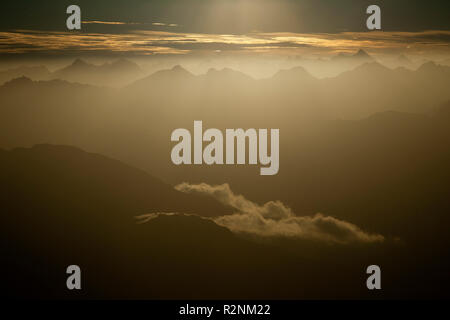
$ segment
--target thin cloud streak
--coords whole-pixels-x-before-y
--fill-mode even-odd
[[[91,20],[86,20],[82,21],[82,24],[93,24],[112,25],[147,25],[160,26],[177,27],[178,25],[179,24],[169,23],[155,22],[151,23],[143,22],[131,22],[115,21],[111,21]]]
[[[131,23],[120,22],[108,21],[100,21],[94,20],[92,21],[82,21],[83,24],[97,24],[114,25],[120,25],[131,24]],[[137,23],[132,23],[132,24],[136,24]]]

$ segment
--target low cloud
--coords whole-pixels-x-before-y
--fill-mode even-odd
[[[234,232],[239,233],[255,234],[261,236],[277,236],[292,237],[336,243],[351,243],[358,242],[363,243],[380,242],[384,240],[384,236],[377,234],[371,234],[362,230],[357,226],[351,223],[318,213],[313,216],[296,216],[291,209],[279,201],[269,201],[262,205],[252,202],[241,195],[237,195],[233,193],[228,184],[216,185],[209,185],[205,183],[197,184],[181,183],[174,188],[180,192],[202,194],[211,196],[220,202],[234,209],[236,212],[230,215],[222,216],[211,219],[218,224],[225,227]]]

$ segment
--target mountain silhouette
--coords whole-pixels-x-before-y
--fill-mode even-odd
[[[8,89],[12,88],[23,87],[25,88],[31,86],[33,83],[33,79],[32,81],[29,77],[23,76],[19,76],[21,77],[14,78],[4,83],[2,86],[3,89]]]
[[[396,60],[397,60],[398,63],[402,66],[412,66],[413,64],[412,62],[406,55],[402,54],[398,56]]]
[[[28,205],[58,207],[62,210],[66,206],[72,205],[72,210],[79,210],[78,214],[97,208],[105,214],[104,219],[113,219],[115,215],[126,214],[136,215],[152,212],[162,211],[167,212],[193,212],[206,215],[213,215],[222,214],[230,210],[212,200],[201,197],[188,195],[177,191],[168,185],[142,171],[126,165],[118,161],[95,154],[85,152],[75,147],[48,145],[37,145],[31,148],[18,148],[7,151],[2,151],[1,157],[2,179],[3,205],[14,204],[15,198],[20,204],[20,199],[27,199]],[[46,190],[59,190],[57,194],[48,194]]]
[[[359,49],[356,53],[352,54],[346,53],[340,53],[333,57],[332,58],[333,60],[338,61],[344,61],[351,62],[349,61],[357,62],[366,61],[364,62],[369,62],[374,60],[373,57],[368,54],[365,50],[361,49]]]
[[[445,148],[449,136],[444,112],[434,114],[436,106],[450,99],[446,87],[449,80],[448,67],[432,63],[425,64],[416,71],[403,68],[391,69],[373,61],[333,78],[313,79],[300,67],[278,73],[286,82],[273,79],[256,80],[244,77],[249,86],[236,85],[241,75],[230,70],[211,71],[210,75],[219,78],[218,85],[207,86],[207,75],[195,76],[181,67],[161,71],[143,79],[138,94],[130,88],[114,90],[56,80],[52,81],[34,81],[24,78],[14,80],[0,87],[2,114],[0,121],[0,144],[6,148],[44,143],[76,145],[130,163],[174,185],[185,181],[218,184],[228,182],[235,189],[262,203],[272,200],[280,200],[290,205],[297,214],[323,212],[354,223],[371,231],[412,238],[414,233],[426,234],[425,229],[403,228],[403,221],[410,218],[410,212],[416,212],[414,219],[420,219],[424,212],[432,211],[440,220],[445,201],[441,194],[447,187],[444,179],[448,154]],[[284,171],[273,177],[259,177],[255,166],[176,166],[171,164],[169,156],[171,151],[170,134],[176,128],[190,128],[192,121],[202,119],[206,126],[220,128],[234,127],[277,128],[286,133],[282,141]],[[307,86],[300,81],[304,77],[311,80]],[[432,186],[434,191],[429,193],[424,185]],[[202,209],[201,215],[215,214]],[[136,208],[145,208],[143,202]],[[426,221],[433,225],[434,218]]]
[[[389,75],[393,71],[388,68],[377,62],[372,62],[368,63],[365,63],[357,67],[353,70],[345,72],[336,78],[341,79],[347,77],[359,78],[358,80],[363,77],[367,77],[368,79],[372,79],[377,77]]]
[[[47,80],[50,76],[50,71],[44,66],[21,66],[1,71],[0,72],[0,85],[12,79],[22,77],[26,77],[31,78],[35,80]]]
[[[128,86],[128,88],[135,89],[148,89],[156,86],[160,87],[169,83],[178,84],[183,85],[181,84],[186,83],[191,81],[196,78],[194,75],[179,65],[177,65],[170,69],[158,71],[144,78],[138,80]]]
[[[372,59],[372,58],[367,52],[362,49],[359,49],[358,52],[353,55],[353,57],[367,59]]]
[[[55,89],[60,88],[58,89],[64,88],[69,90],[75,88],[97,88],[92,86],[76,83],[71,83],[67,81],[58,79],[48,80],[43,80],[37,81],[25,76],[15,78],[6,82],[1,86],[0,85],[0,90],[11,92],[8,90],[22,90],[45,89]]]
[[[445,81],[450,75],[450,66],[445,66],[437,64],[434,62],[430,61],[421,65],[416,71],[419,76],[432,78],[438,81]]]
[[[302,67],[298,66],[293,68],[279,71],[274,75],[273,75],[272,79],[276,81],[290,82],[292,81],[296,84],[300,83],[309,82],[316,80],[309,72]]]
[[[205,75],[206,80],[209,81],[251,81],[252,79],[251,77],[241,72],[228,68],[223,68],[222,70],[218,70],[213,68],[210,68]]]
[[[129,60],[122,58],[119,59],[102,65],[101,64],[100,68],[103,69],[108,72],[118,72],[116,73],[122,72],[127,73],[138,74],[142,73],[142,71],[139,66],[135,63]]]
[[[95,65],[87,62],[79,58],[77,58],[69,65],[53,72],[51,76],[53,78],[82,83],[91,84],[117,86],[123,85],[142,76],[143,72],[137,64],[126,59],[122,58],[112,62],[107,62],[101,65]]]

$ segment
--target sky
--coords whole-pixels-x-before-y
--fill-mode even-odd
[[[72,54],[95,55],[187,55],[229,53],[236,54],[257,54],[326,56],[342,52],[353,52],[359,48],[364,48],[371,52],[434,53],[448,55],[450,40],[449,0],[412,1],[318,0],[147,0],[48,1],[15,0],[2,4],[0,15],[0,56],[19,55],[23,56]],[[71,4],[80,5],[83,24],[81,31],[70,31],[66,29],[66,7]],[[374,32],[366,29],[366,7],[371,4],[380,5],[382,16],[382,30]]]

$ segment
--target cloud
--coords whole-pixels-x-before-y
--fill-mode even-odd
[[[157,218],[159,215],[163,215],[170,216],[177,215],[177,213],[169,212],[154,212],[156,213],[152,213],[135,216],[136,219],[138,224],[141,224],[146,223],[153,219]]]
[[[65,32],[54,32],[26,31],[20,30],[13,32],[0,32],[0,53],[16,53],[47,52],[56,53],[60,52],[109,53],[113,52],[141,54],[143,55],[156,54],[185,54],[190,51],[169,47],[164,41],[155,41],[168,33],[154,31],[153,38],[144,36],[137,34],[115,34],[93,33]]]
[[[212,218],[217,224],[225,227],[234,232],[241,233],[253,234],[261,236],[275,236],[292,237],[336,243],[362,243],[383,242],[384,236],[377,234],[372,234],[365,232],[355,225],[351,223],[328,216],[319,213],[313,216],[296,216],[291,209],[279,201],[269,201],[262,205],[259,205],[247,199],[243,196],[234,194],[228,184],[216,185],[209,185],[205,183],[197,184],[182,183],[174,187],[177,190],[186,193],[195,193],[211,196],[220,202],[235,209],[235,213],[229,215]]]
[[[353,52],[359,48],[371,49],[371,53],[376,54],[391,50],[408,50],[408,53],[422,53],[438,51],[448,53],[448,43],[450,39],[450,31],[396,32],[351,32],[311,34],[281,32],[277,33],[222,34],[172,32],[146,29],[148,27],[175,27],[179,25],[159,22],[147,23],[140,23],[113,21],[95,21],[82,21],[86,24],[135,25],[137,30],[131,30],[127,32],[115,33],[64,32],[20,30],[4,32],[0,32],[0,53],[24,53],[44,51],[62,52],[66,51],[83,52],[124,52],[140,54],[151,54],[155,53],[176,54],[207,50],[213,52],[217,50],[234,50],[234,52],[251,53],[265,52],[282,55],[287,54],[311,54],[332,55],[338,52]]]
[[[82,21],[83,24],[97,24],[114,25],[121,25],[130,24],[128,23],[123,22],[107,21],[103,21],[93,20],[91,21]]]
[[[168,23],[157,22],[153,22],[152,25],[155,26],[163,26],[174,27],[178,27],[178,24],[172,23],[168,24]]]
[[[160,22],[146,23],[148,22],[131,22],[115,21],[111,21],[91,20],[83,20],[82,23],[85,24],[93,24],[114,25],[139,25],[143,26],[147,25],[160,26],[174,27],[178,27],[178,24],[172,23],[169,24]]]

